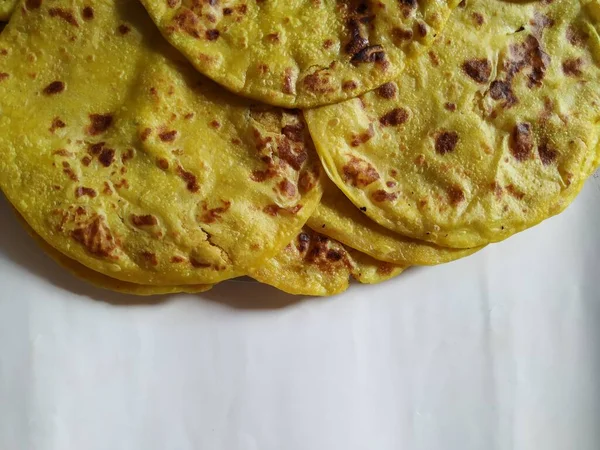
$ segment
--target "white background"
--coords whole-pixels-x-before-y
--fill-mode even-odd
[[[441,267],[412,269],[393,281],[377,286],[353,286],[346,294],[330,299],[297,299],[257,284],[230,281],[201,296],[158,297],[155,304],[130,304],[136,299],[99,290],[76,280],[52,263],[19,227],[4,199],[0,199],[0,450],[189,450],[351,450],[355,449],[396,450],[599,450],[600,440],[600,189],[592,180],[574,205],[563,215],[467,259]]]

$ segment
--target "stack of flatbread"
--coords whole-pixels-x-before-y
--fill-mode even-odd
[[[566,209],[600,163],[600,0],[372,0],[0,0],[0,20],[8,21],[0,33],[0,187],[29,232],[52,257],[76,275],[104,288],[142,295],[203,291],[222,281],[245,275],[293,294],[329,296],[346,290],[352,277],[363,283],[377,283],[398,275],[409,266],[441,264],[465,257],[492,243],[499,242]]]

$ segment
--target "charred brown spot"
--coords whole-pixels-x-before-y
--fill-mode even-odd
[[[66,125],[60,118],[56,117],[57,118],[54,118],[49,129],[50,132],[53,133],[58,129],[66,127]]]
[[[145,251],[141,253],[143,260],[153,266],[157,266],[158,264],[158,260],[156,254],[152,253],[152,252]]]
[[[30,10],[38,9],[41,7],[42,1],[43,0],[26,0],[25,4],[27,9]]]
[[[463,71],[471,78],[478,83],[482,84],[488,82],[491,75],[491,71],[492,69],[490,61],[486,59],[472,59],[464,62],[462,66]]]
[[[131,30],[131,29],[128,25],[122,24],[117,28],[119,34],[124,35],[128,34]]]
[[[131,217],[131,221],[133,225],[137,227],[154,226],[158,224],[158,220],[155,216],[151,215],[138,215],[132,214]]]
[[[133,159],[134,155],[134,151],[132,148],[128,148],[127,151],[122,154],[121,159],[123,164],[132,159]]]
[[[455,112],[457,108],[457,106],[455,103],[447,102],[444,104],[444,108],[447,110],[451,112]]]
[[[393,270],[395,266],[393,264],[385,262],[380,262],[377,268],[377,273],[378,275],[387,276],[391,275]]]
[[[220,33],[217,29],[210,29],[205,32],[205,36],[207,40],[212,41],[219,39]]]
[[[346,53],[350,55],[354,55],[361,51],[369,45],[369,41],[363,34],[361,27],[361,21],[357,18],[351,18],[347,23],[347,27],[349,30],[350,38],[348,42],[344,48]]]
[[[505,187],[506,191],[513,197],[518,200],[522,200],[525,196],[525,194],[517,189],[513,184],[511,184]]]
[[[186,261],[186,259],[180,256],[176,256],[178,255],[171,257],[170,262],[176,264],[182,263]]]
[[[271,33],[266,36],[268,42],[269,41],[271,43],[276,43],[280,42],[280,37],[279,33]]]
[[[386,57],[384,49],[381,45],[372,45],[361,50],[354,55],[351,59],[351,63],[354,65],[358,65],[362,63],[375,62],[381,62],[385,61]]]
[[[547,166],[553,163],[557,159],[558,153],[555,149],[551,148],[550,144],[548,142],[544,142],[538,147],[538,152],[541,161],[543,165]]]
[[[385,84],[378,88],[377,92],[380,97],[386,99],[391,99],[395,97],[397,92],[397,88],[395,83],[391,82]]]
[[[277,146],[279,158],[296,170],[300,170],[302,166],[308,157],[308,154],[304,146],[294,146],[293,148],[288,140],[284,140]]]
[[[459,141],[459,136],[457,132],[451,131],[443,131],[437,134],[435,142],[435,149],[438,154],[443,155],[454,151]]]
[[[457,186],[451,186],[446,189],[446,191],[451,204],[455,205],[459,204],[465,200],[465,195],[462,189]]]
[[[342,90],[347,91],[349,91],[357,89],[358,85],[355,81],[350,80],[348,81],[344,81],[342,84]]]
[[[507,73],[507,82],[511,84],[514,76],[527,68],[531,68],[528,77],[528,87],[532,88],[541,86],[541,85],[551,61],[550,56],[544,52],[538,39],[534,35],[529,35],[522,44],[515,44],[510,47],[510,57],[505,63],[505,69]]]
[[[111,256],[117,247],[115,240],[103,217],[96,214],[87,224],[83,224],[71,232],[71,237],[76,241],[85,247],[88,252],[92,255],[105,258]]]
[[[404,17],[409,17],[412,11],[416,9],[418,5],[418,0],[398,0],[398,2],[401,7]]]
[[[115,154],[115,150],[113,149],[107,148],[103,148],[99,156],[98,157],[99,162],[105,167],[109,167],[112,163],[114,160]]]
[[[589,34],[581,29],[577,28],[573,25],[572,25],[567,28],[566,34],[567,40],[574,46],[579,47],[583,47],[589,38]]]
[[[202,203],[202,214],[200,220],[204,223],[209,223],[207,224],[213,223],[222,218],[222,215],[228,211],[231,205],[231,201],[221,201],[222,206],[210,209],[208,207],[206,203]]]
[[[485,21],[484,17],[481,13],[475,12],[472,15],[474,22],[477,26],[479,26],[483,25]]]
[[[440,61],[438,55],[433,51],[429,51],[428,54],[431,62],[434,67],[438,67],[440,65]]]
[[[304,133],[305,125],[301,122],[298,123],[291,125],[287,125],[283,127],[281,131],[283,135],[289,139],[294,142],[304,142]]]
[[[95,198],[97,195],[96,191],[94,189],[86,187],[80,187],[76,188],[75,193],[75,194],[77,198],[79,198],[83,196],[87,196],[91,198]]]
[[[358,135],[353,135],[350,145],[353,147],[357,147],[369,141],[374,135],[374,129],[372,124],[370,124],[368,130]]]
[[[90,144],[88,148],[88,152],[92,155],[97,156],[101,153],[106,143],[104,142],[97,142],[99,143]]]
[[[263,182],[269,179],[273,178],[277,175],[277,171],[271,168],[269,168],[265,170],[256,170],[251,173],[251,179],[256,182]]]
[[[582,58],[571,58],[573,59],[568,59],[563,62],[562,67],[563,71],[567,76],[574,77],[579,77],[583,74],[582,69],[584,62]]]
[[[540,38],[541,38],[545,28],[554,27],[555,21],[549,17],[539,12],[535,12],[534,17],[530,21],[532,28],[533,34]]]
[[[1,82],[7,79],[8,77],[9,79],[9,74],[4,72],[0,72],[0,82]]]
[[[511,136],[509,147],[514,158],[521,162],[526,160],[530,157],[534,144],[533,136],[531,126],[529,123],[518,123],[513,129]]]
[[[314,72],[305,76],[302,82],[306,87],[306,89],[312,92],[320,94],[324,94],[334,92],[334,88],[332,84],[331,78],[331,74],[326,69],[322,69]]]
[[[378,191],[374,191],[371,195],[371,198],[376,202],[394,201],[398,198],[397,194],[393,193],[389,193],[384,190],[376,190]]]
[[[273,216],[277,216],[281,213],[285,213],[293,215],[298,213],[303,207],[303,205],[297,205],[293,207],[286,207],[288,208],[281,207],[275,204],[271,204],[263,208],[263,212],[269,215]]]
[[[169,130],[171,131],[166,131],[159,134],[159,139],[164,142],[172,142],[176,139],[178,132],[175,130]]]
[[[177,166],[177,175],[185,181],[187,189],[191,192],[195,193],[199,191],[199,187],[196,176],[190,172],[186,171],[181,166]]]
[[[326,259],[333,262],[337,262],[341,260],[342,260],[344,255],[339,251],[335,249],[329,249],[326,253]]]
[[[50,17],[58,17],[62,19],[69,24],[73,26],[78,27],[79,25],[72,11],[67,9],[59,8],[50,8],[48,11]]]
[[[281,193],[285,196],[291,198],[295,197],[297,193],[297,191],[296,186],[287,179],[283,179],[278,185],[278,188]]]
[[[319,169],[317,165],[314,171],[305,171],[301,173],[298,183],[299,188],[302,193],[306,193],[313,189],[316,185],[319,177]]]
[[[355,157],[356,156],[350,156],[350,160],[343,168],[343,177],[345,182],[351,184],[356,187],[365,187],[378,180],[380,176],[375,167],[366,161]]]
[[[93,19],[94,17],[94,10],[91,6],[87,6],[83,8],[82,12],[82,16],[84,20],[88,21]]]
[[[393,28],[391,33],[392,37],[397,43],[401,43],[403,41],[409,41],[413,39],[414,34],[412,30],[408,29],[401,28],[395,27],[397,28]]]
[[[65,161],[63,161],[63,173],[67,175],[72,181],[79,181],[79,177],[77,175],[71,167],[69,163]]]
[[[496,80],[491,84],[490,91],[490,95],[495,101],[504,100],[506,101],[505,107],[509,107],[517,103],[517,99],[513,92],[511,84],[509,82],[501,80]]]
[[[72,157],[73,155],[73,154],[65,149],[60,149],[55,151],[51,154],[65,157]]]
[[[303,232],[299,234],[297,239],[298,243],[297,248],[300,253],[303,253],[307,251],[310,245],[310,235],[304,232]]]
[[[166,31],[181,31],[199,40],[200,36],[198,29],[199,27],[199,19],[197,15],[192,11],[188,9],[183,9],[180,13],[173,17],[172,21],[173,25]]]
[[[57,94],[63,92],[65,88],[65,84],[61,81],[54,81],[48,85],[44,88],[43,93],[46,95],[52,95]]]
[[[145,142],[152,132],[153,131],[149,128],[145,128],[141,133],[140,135],[140,139]]]
[[[113,116],[110,114],[89,114],[90,124],[86,130],[88,134],[93,136],[101,134],[105,132],[110,128],[113,123]]]
[[[395,108],[384,115],[380,119],[380,124],[383,126],[398,126],[403,124],[407,122],[409,117],[408,111],[404,108]]]
[[[158,158],[157,161],[157,166],[161,169],[166,171],[169,167],[169,162],[164,158]]]

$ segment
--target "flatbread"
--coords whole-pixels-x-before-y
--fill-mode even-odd
[[[0,22],[8,21],[10,18],[17,4],[16,0],[0,0]],[[4,26],[0,23],[0,32]]]
[[[277,287],[286,292],[295,294],[321,296],[337,294],[348,288],[350,275],[364,284],[376,284],[392,278],[403,272],[405,268],[376,260],[357,251],[309,230],[305,229],[301,234],[278,255],[267,260],[260,268],[253,271],[255,276],[264,282]],[[52,247],[36,233],[20,215],[16,213],[20,223],[48,256],[76,277],[97,287],[112,291],[139,296],[165,295],[180,293],[201,293],[209,290],[214,286],[208,285],[158,286],[138,284],[121,281],[96,272],[69,258]]]
[[[279,252],[297,234],[317,205],[321,195],[319,164],[300,113],[256,106],[233,96],[200,75],[166,44],[139,4],[133,0],[111,1],[58,0],[32,5],[13,17],[0,38],[0,188],[37,234],[63,254],[93,270],[122,281],[154,285],[212,284],[244,273],[246,269]]]
[[[18,220],[30,235],[46,254],[62,267],[76,277],[97,287],[108,290],[132,295],[141,296],[163,295],[179,293],[188,293],[192,294],[205,292],[211,289],[211,285],[160,286],[143,285],[121,281],[101,274],[90,269],[67,257],[55,249],[39,236],[20,215],[16,213]]]
[[[471,249],[454,249],[435,245],[425,241],[408,238],[383,227],[372,220],[362,212],[332,183],[328,181],[325,185],[325,190],[320,204],[307,223],[312,229],[379,260],[402,265],[435,265],[450,262],[470,255],[480,250],[482,247]]]
[[[397,77],[404,67],[406,61],[430,45],[434,37],[442,28],[451,10],[460,0],[381,0],[377,1],[345,0],[231,0],[213,1],[177,0],[141,0],[166,38],[191,61],[197,69],[233,92],[271,104],[288,107],[308,107],[332,103],[359,95]]]
[[[250,276],[263,283],[268,284],[288,293],[297,295],[326,296],[338,294],[346,290],[349,286],[351,276],[363,284],[372,284],[379,283],[394,277],[402,273],[407,267],[376,260],[306,227],[284,250],[281,254],[264,262],[261,266],[249,272]]]
[[[345,194],[371,218],[387,228],[407,236],[451,247],[469,248],[502,240],[562,211],[574,198],[599,162],[598,141],[600,114],[600,3],[596,0],[583,1],[568,0],[517,2],[494,0],[466,0],[456,11],[445,30],[428,53],[412,63],[398,80],[352,101],[307,112],[306,117],[318,150],[330,176]]]

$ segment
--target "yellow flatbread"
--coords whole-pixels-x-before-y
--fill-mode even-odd
[[[378,1],[300,0],[235,0],[213,1],[175,0],[141,0],[166,38],[189,59],[198,70],[234,92],[270,104],[288,107],[307,107],[331,103],[356,96],[395,78],[403,69],[407,60],[427,47],[442,28],[451,10],[460,0],[382,0]]]
[[[405,73],[395,81],[352,101],[307,112],[306,117],[318,150],[330,176],[353,203],[379,224],[404,235],[449,247],[470,248],[504,239],[562,211],[574,198],[599,161],[598,144],[600,113],[600,74],[599,1],[568,0],[513,2],[498,0],[465,0],[457,9],[444,31],[429,52],[410,64]]]
[[[307,223],[312,229],[379,260],[402,265],[435,265],[450,262],[473,254],[482,248],[466,249],[454,249],[435,245],[425,241],[408,238],[383,227],[372,220],[362,212],[332,183],[328,181],[320,204]]]
[[[297,295],[326,296],[338,294],[346,290],[352,277],[365,284],[373,284],[385,281],[402,273],[407,267],[376,260],[306,227],[279,255],[266,261],[258,267],[250,271],[249,275],[259,281],[273,286],[285,292]]]
[[[237,98],[200,75],[166,44],[136,0],[107,1],[56,0],[29,7],[13,17],[0,39],[0,186],[16,209],[44,240],[68,257],[99,273],[128,282],[159,285],[210,284],[242,274],[246,269],[279,252],[299,231],[320,200],[319,163],[300,113],[256,106]]]
[[[50,257],[62,267],[78,278],[100,288],[122,293],[140,296],[162,295],[180,293],[198,293],[205,292],[211,289],[211,285],[160,286],[143,285],[121,281],[101,274],[90,269],[67,257],[52,247],[35,232],[21,216],[17,213],[17,218],[21,224],[46,254]]]

